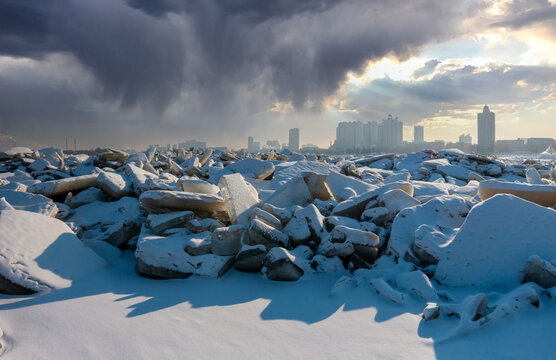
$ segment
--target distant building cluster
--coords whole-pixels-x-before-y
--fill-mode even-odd
[[[472,143],[472,136],[469,134],[461,134],[459,137],[459,143],[469,145],[473,144]]]
[[[179,148],[188,149],[192,148],[197,149],[206,149],[207,147],[207,143],[202,141],[190,140],[186,140],[185,142],[177,144]]]
[[[331,148],[334,152],[357,151],[366,150],[370,151],[378,149],[396,148],[403,145],[403,123],[396,118],[393,118],[391,114],[380,123],[372,121],[365,123],[359,121],[349,122],[343,122],[339,123],[336,132],[336,139]]]
[[[414,125],[413,142],[403,142],[403,122],[390,114],[379,123],[374,121],[365,122],[357,121],[338,123],[336,130],[336,138],[328,150],[337,153],[360,153],[393,151],[400,152],[408,152],[426,149],[438,150],[448,148],[457,148],[467,152],[476,152],[482,154],[505,153],[539,153],[551,147],[556,147],[556,141],[551,138],[521,138],[510,140],[496,140],[495,112],[490,111],[488,105],[484,105],[483,111],[477,114],[477,143],[473,145],[473,137],[469,134],[460,134],[457,142],[446,142],[442,140],[425,141],[425,128],[421,125]],[[288,133],[288,143],[282,143],[278,140],[266,140],[262,146],[260,141],[254,141],[254,136],[249,136],[247,140],[247,151],[255,153],[260,151],[267,152],[273,150],[280,151],[285,149],[307,153],[327,151],[312,143],[300,145],[300,128],[291,128]],[[148,145],[159,150],[175,150],[179,148],[201,150],[208,149],[206,141],[186,140],[185,142],[164,147],[159,145]],[[227,151],[227,147],[209,147],[213,149]]]
[[[259,152],[261,148],[260,142],[255,142],[253,137],[249,135],[248,140],[248,144],[247,148],[249,152]]]
[[[520,138],[513,140],[496,140],[496,153],[539,153],[543,151],[552,146],[556,146],[556,141],[552,138]]]
[[[255,142],[253,136],[248,136],[247,151],[251,152],[268,151],[275,150],[279,151],[285,149],[292,151],[300,151],[300,132],[299,128],[294,128],[289,130],[289,142],[280,144],[279,140],[267,140],[265,145],[261,146],[261,142]]]

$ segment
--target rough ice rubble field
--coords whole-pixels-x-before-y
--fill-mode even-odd
[[[209,234],[227,223],[218,204],[213,214],[206,214],[207,206],[190,200],[185,211],[193,211],[199,217],[179,226],[163,228],[164,218],[157,223],[160,234],[152,234],[148,226],[138,230],[129,224],[145,222],[145,216],[110,203],[113,215],[94,223],[94,211],[79,210],[94,203],[57,212],[83,240],[110,264],[82,277],[65,273],[67,287],[31,297],[1,296],[0,325],[5,335],[1,338],[6,358],[101,358],[183,358],[183,354],[201,358],[241,357],[300,358],[315,357],[332,358],[369,356],[379,358],[549,358],[556,352],[550,335],[554,330],[554,288],[544,289],[533,283],[519,285],[522,270],[529,257],[518,247],[504,247],[508,233],[517,239],[529,239],[544,262],[554,259],[550,240],[556,233],[550,222],[555,211],[502,194],[482,204],[476,194],[481,185],[472,182],[496,173],[495,165],[503,169],[495,179],[515,178],[527,182],[521,162],[473,164],[474,157],[448,151],[434,155],[423,153],[401,156],[355,159],[327,158],[328,163],[292,162],[274,161],[277,182],[255,179],[269,172],[269,162],[248,161],[258,166],[234,166],[247,180],[243,191],[239,198],[256,191],[261,199],[269,199],[279,189],[281,206],[288,200],[299,207],[285,209],[263,204],[258,211],[250,207],[229,205],[243,213],[249,212],[247,225],[254,221],[261,226],[246,231],[255,243],[243,244],[237,257],[249,255],[252,248],[275,253],[279,244],[290,249],[278,252],[284,256],[269,256],[275,271],[291,274],[293,265],[303,269],[303,276],[294,283],[269,282],[263,274],[245,274],[230,269],[219,279],[192,277],[186,280],[151,280],[137,276],[133,254],[113,247],[116,238],[121,249],[134,249],[137,242],[149,243],[151,237],[184,242],[176,248],[166,247],[184,258],[201,258],[182,251],[188,239]],[[84,158],[75,167],[82,176],[84,166],[122,176],[121,188],[132,182],[138,191],[175,191],[175,183],[187,192],[190,181],[177,181],[182,174],[217,185],[224,173],[234,173],[225,162],[239,164],[239,154],[217,154],[179,161],[180,155],[156,161],[148,154],[127,159],[129,166],[122,168],[115,151],[83,165]],[[502,280],[502,286],[490,284],[456,287],[438,284],[433,257],[441,268],[444,255],[463,232],[469,219],[479,235],[498,237],[496,242],[509,256],[519,250],[521,258],[511,264],[512,281]],[[396,247],[392,237],[399,217],[417,207],[425,207],[439,195],[466,204],[455,211],[464,221],[436,222],[435,209],[415,211],[414,225],[403,225],[405,246]],[[315,248],[282,242],[281,229],[292,220],[307,224],[306,245],[316,240],[331,245],[344,262],[323,256],[318,249],[331,251],[329,246]],[[1,177],[13,179],[3,186],[33,185],[35,178],[47,181],[64,168],[58,164],[51,172],[28,175],[24,164]],[[381,242],[377,262],[368,257],[372,242],[354,252],[364,232],[376,232]],[[473,215],[477,204],[492,206],[502,225],[493,233],[491,223]],[[530,215],[521,227],[502,226],[509,218],[495,208],[516,209]],[[551,162],[537,165],[540,178],[547,182],[547,191],[552,191]],[[286,183],[294,179],[303,196],[289,196]],[[459,260],[476,254],[465,246],[454,252]],[[335,235],[345,226],[359,238]],[[231,235],[220,239],[229,245],[241,240]],[[313,167],[326,177],[303,174]],[[179,195],[179,203],[202,196]],[[339,207],[329,196],[349,201]],[[57,269],[49,265],[43,271],[57,275]],[[34,186],[56,192],[56,185]],[[341,210],[353,218],[333,216]],[[464,169],[446,171],[447,164]],[[462,172],[474,179],[468,182],[462,179]],[[61,211],[63,198],[54,198]],[[164,209],[169,204],[161,204],[150,210]],[[17,158],[4,162],[12,167]],[[481,265],[472,267],[480,276]],[[111,181],[111,186],[116,189],[119,181]],[[25,157],[21,163],[34,163]],[[409,183],[403,169],[409,170]],[[489,251],[491,258],[502,259]],[[537,228],[534,221],[546,225]],[[98,212],[106,205],[97,204]],[[525,341],[532,347],[519,346]],[[210,192],[211,186],[200,186]]]

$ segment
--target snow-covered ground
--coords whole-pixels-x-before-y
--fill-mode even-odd
[[[545,359],[556,358],[556,210],[556,159],[509,156],[494,159],[453,150],[372,156],[303,156],[299,154],[194,153],[182,151],[157,155],[153,151],[131,155],[111,149],[95,156],[68,156],[59,150],[18,148],[0,156],[0,294],[0,334],[0,358],[11,359],[352,359]]]
[[[330,359],[366,358],[383,359],[546,359],[555,357],[556,302],[544,297],[540,309],[530,309],[468,336],[442,341],[445,334],[455,327],[458,319],[448,318],[428,323],[421,319],[422,301],[413,298],[403,306],[392,303],[373,292],[367,285],[352,285],[331,296],[330,291],[340,275],[324,274],[293,283],[273,283],[257,275],[233,272],[214,280],[198,278],[163,280],[152,280],[138,277],[134,269],[134,258],[130,252],[124,252],[118,259],[118,264],[73,282],[71,287],[40,296],[28,297],[2,296],[0,302],[0,323],[4,332],[6,351],[3,355],[6,359],[303,359],[313,358]]]

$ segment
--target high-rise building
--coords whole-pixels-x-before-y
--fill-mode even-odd
[[[484,154],[490,154],[495,152],[495,113],[490,111],[488,106],[485,105],[482,113],[477,113],[478,125],[478,152]]]
[[[370,121],[372,122],[368,122],[363,125],[363,148],[368,150],[376,148],[378,144],[378,123],[374,121]]]
[[[294,128],[289,130],[289,142],[288,147],[290,151],[298,151],[299,149],[300,140],[299,133],[299,128]]]
[[[414,143],[424,143],[424,127],[422,126],[417,125],[415,126],[414,127]]]
[[[461,134],[459,137],[459,143],[464,144],[472,144],[472,136],[469,134]]]
[[[334,145],[336,151],[344,151],[351,150],[355,149],[355,122],[342,122],[337,125],[336,131],[336,141]]]
[[[247,149],[249,152],[253,152],[254,150],[253,146],[254,142],[254,138],[251,136],[248,137],[248,142]]]
[[[403,143],[403,123],[396,118],[393,118],[390,113],[387,118],[382,121],[378,126],[379,140],[379,146],[383,148],[389,148],[401,146]]]

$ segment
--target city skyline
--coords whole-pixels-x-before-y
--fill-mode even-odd
[[[475,137],[470,134],[460,134],[457,141],[451,142],[444,139],[436,139],[432,141],[426,141],[424,136],[426,128],[420,124],[413,127],[413,141],[404,140],[402,121],[390,114],[379,123],[375,121],[368,121],[364,123],[360,121],[340,122],[336,128],[336,137],[329,147],[320,147],[314,144],[304,144],[300,146],[300,133],[299,128],[288,129],[288,143],[277,140],[268,140],[261,146],[261,141],[254,141],[254,136],[247,136],[247,147],[240,147],[236,150],[244,149],[252,153],[287,149],[293,152],[298,151],[320,151],[327,150],[338,153],[346,152],[414,151],[428,148],[438,150],[446,146],[459,148],[466,151],[475,151],[481,154],[488,154],[510,152],[539,152],[556,145],[556,139],[549,137],[537,137],[509,139],[500,139],[496,137],[496,116],[485,103],[481,112],[477,114]],[[194,140],[189,140],[184,143],[173,145],[168,144],[166,148],[208,148],[207,143]],[[229,147],[209,146],[211,148],[227,148]],[[478,139],[474,143],[473,139]]]
[[[299,128],[288,129],[288,142],[282,142],[276,139],[259,141],[255,141],[254,136],[247,136],[247,146],[240,146],[236,148],[225,145],[209,144],[205,141],[193,140],[166,145],[166,149],[192,149],[227,149],[246,150],[253,153],[287,149],[293,152],[300,151],[321,151],[326,150],[338,153],[353,151],[362,152],[391,151],[413,151],[426,148],[439,149],[449,145],[467,151],[476,151],[482,154],[488,154],[510,152],[539,152],[551,146],[556,146],[556,138],[548,137],[523,137],[512,139],[499,139],[496,135],[496,119],[495,114],[486,103],[481,112],[477,114],[475,137],[468,133],[459,134],[457,142],[444,139],[425,140],[425,127],[421,125],[414,125],[413,130],[413,139],[409,142],[404,135],[404,126],[402,121],[390,114],[379,123],[375,121],[368,121],[364,123],[360,121],[340,122],[336,128],[336,139],[330,142],[330,146],[321,147],[311,143],[301,145]],[[150,144],[146,147],[164,148],[164,146]]]

